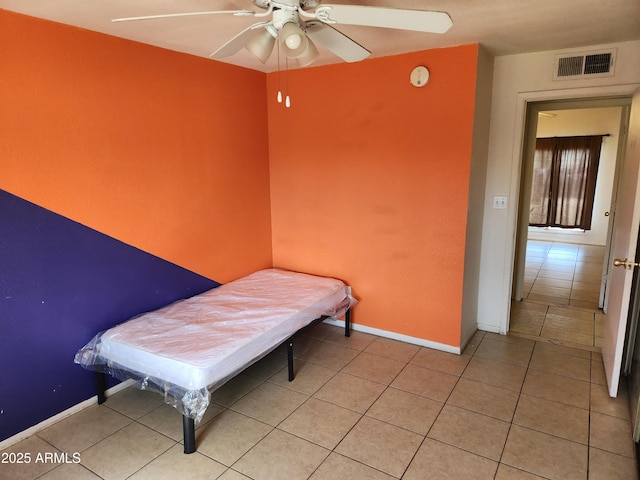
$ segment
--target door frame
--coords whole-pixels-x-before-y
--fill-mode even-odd
[[[529,208],[532,184],[533,167],[538,119],[538,113],[542,111],[555,111],[619,107],[621,118],[620,131],[613,133],[618,143],[616,150],[616,162],[613,189],[610,201],[608,228],[603,266],[601,293],[600,297],[603,299],[607,275],[609,250],[612,237],[615,212],[615,200],[617,194],[621,161],[626,141],[626,136],[622,134],[625,130],[629,115],[631,96],[617,96],[611,97],[580,99],[567,99],[527,103],[524,145],[521,161],[521,179],[516,237],[513,288],[512,298],[520,301],[523,297],[524,272],[526,260],[526,248],[528,237]]]
[[[516,101],[516,109],[514,117],[515,129],[515,136],[513,144],[512,158],[519,160],[513,162],[510,179],[510,198],[519,199],[523,166],[522,160],[526,135],[525,127],[528,104],[535,102],[541,102],[557,100],[580,100],[630,96],[640,87],[640,83],[634,83],[611,86],[598,86],[592,87],[526,92],[518,93]],[[509,280],[503,284],[506,288],[502,291],[503,307],[502,311],[507,314],[500,316],[499,333],[506,334],[509,330],[509,324],[515,261],[515,247],[520,204],[514,210],[513,214],[509,216],[507,230],[512,236],[509,242],[510,246],[505,259],[505,271]]]

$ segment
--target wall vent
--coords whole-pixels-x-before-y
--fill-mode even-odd
[[[582,78],[596,78],[613,76],[615,63],[616,49],[610,50],[568,54],[556,55],[554,65],[554,71],[553,80],[575,79]]]

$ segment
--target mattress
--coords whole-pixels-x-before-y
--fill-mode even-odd
[[[355,302],[347,286],[340,280],[277,269],[269,269],[259,271],[206,292],[134,318],[99,334],[76,354],[76,362],[87,368],[104,371],[120,378],[136,378],[142,380],[142,387],[159,389],[169,401],[190,417],[199,419],[208,405],[209,391],[215,389],[237,373],[270,352],[297,331],[321,316],[340,316]]]

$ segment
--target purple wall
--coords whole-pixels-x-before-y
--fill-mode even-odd
[[[158,258],[0,190],[0,441],[28,428],[95,395],[94,374],[73,363],[74,354],[98,332],[141,313],[216,287],[218,283]]]

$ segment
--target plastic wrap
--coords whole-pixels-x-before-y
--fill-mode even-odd
[[[210,393],[236,374],[270,352],[297,331],[321,316],[339,317],[356,302],[343,282],[335,279],[268,268],[187,299],[179,301],[158,310],[143,314],[97,335],[75,355],[75,362],[90,370],[105,372],[119,379],[137,379],[142,389],[151,389],[163,394],[166,402],[197,422],[202,418],[210,400]]]

